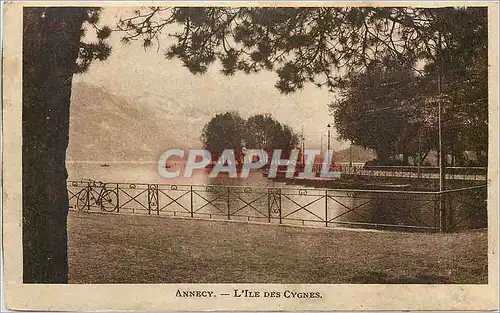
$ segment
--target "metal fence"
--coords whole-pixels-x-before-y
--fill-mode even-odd
[[[361,176],[380,177],[408,178],[423,179],[439,179],[439,168],[437,167],[424,166],[420,167],[416,166],[387,166],[341,165],[337,165],[329,170],[339,172],[343,175]],[[487,167],[446,167],[445,174],[447,180],[487,181]],[[312,169],[318,176],[322,168],[322,164],[314,164]]]
[[[451,231],[467,228],[478,228],[487,226],[486,186],[478,186],[438,192],[330,189],[308,188],[289,188],[249,186],[149,184],[139,183],[101,183],[90,181],[68,181],[68,189],[71,208],[78,211],[89,212],[128,213],[135,214],[263,222],[267,223],[335,227],[346,227],[380,229],[432,231],[430,232]]]
[[[338,166],[334,169],[345,175],[380,177],[392,177],[411,178],[434,179],[439,179],[439,168],[435,167],[398,166]],[[447,167],[445,171],[446,180],[458,180],[481,181],[487,181],[487,167]]]

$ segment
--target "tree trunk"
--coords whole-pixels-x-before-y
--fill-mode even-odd
[[[67,231],[66,227],[68,208],[68,197],[66,184],[67,174],[65,163],[69,132],[69,113],[72,79],[79,48],[80,35],[85,9],[79,8],[24,8],[23,56],[23,109],[22,113],[23,149],[22,161],[23,195],[23,279],[25,283],[67,283],[68,277],[67,248]]]
[[[421,153],[420,160],[420,165],[423,165],[430,151],[430,149],[426,150],[422,155]]]
[[[403,154],[403,159],[402,161],[404,165],[409,165],[409,156],[408,152],[404,151]]]

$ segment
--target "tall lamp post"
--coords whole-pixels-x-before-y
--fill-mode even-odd
[[[443,147],[442,121],[442,105],[441,101],[442,83],[443,78],[442,49],[442,42],[441,33],[439,32],[437,52],[438,76],[437,84],[439,97],[438,102],[438,115],[439,159],[439,192],[440,190],[439,199],[440,225],[440,231],[447,231],[451,223],[449,213],[445,204],[445,198],[442,193],[445,189],[446,167],[446,158],[444,154]]]
[[[352,167],[352,142],[349,148],[349,167]]]
[[[442,60],[441,51],[442,47],[441,38],[441,34],[439,34],[438,57],[438,79],[437,83],[439,100],[438,98],[438,129],[439,135],[438,133],[439,141],[439,190],[440,192],[444,191],[445,187],[446,167],[446,158],[443,152],[443,146],[442,123],[442,105],[441,101],[442,83],[443,78],[442,71]]]
[[[331,125],[329,123],[327,126],[328,131],[327,148],[328,152],[330,149],[330,129]]]
[[[329,124],[327,124],[327,153],[326,155],[330,155],[330,129],[331,125]],[[329,163],[328,168],[331,168],[331,158],[330,160],[330,165]]]
[[[304,129],[302,124],[301,133],[301,156],[302,154],[301,161],[303,166],[305,163],[305,157],[304,153],[305,149],[305,144]]]
[[[323,135],[325,134],[321,133],[321,137],[320,152],[322,156],[323,154]]]

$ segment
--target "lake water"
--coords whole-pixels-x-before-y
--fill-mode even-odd
[[[190,178],[182,177],[182,171],[180,177],[169,179],[165,178],[158,174],[156,163],[150,162],[111,163],[109,167],[104,167],[99,164],[89,162],[67,163],[69,180],[74,181],[78,181],[82,179],[92,179],[97,181],[119,183],[135,183],[158,184],[211,185],[232,185],[247,186],[251,185],[258,186],[285,186],[285,183],[275,182],[264,177],[261,171],[250,171],[248,178],[230,178],[226,175],[222,174],[215,178],[208,178],[210,171],[206,170],[196,170]],[[174,166],[170,171],[177,170]]]
[[[327,226],[373,227],[384,228],[385,223],[399,230],[405,227],[427,229],[439,226],[439,206],[438,197],[431,193],[398,193],[390,192],[325,190],[273,181],[263,176],[261,171],[251,171],[248,179],[233,179],[221,174],[216,178],[208,178],[208,170],[199,170],[190,178],[165,179],[157,173],[156,163],[113,163],[106,167],[93,163],[68,163],[69,181],[79,181],[83,178],[109,183],[105,187],[115,191],[111,193],[119,204],[119,211],[137,214],[172,215],[179,216],[254,221],[276,223]],[[69,183],[70,195],[74,195],[69,205],[82,207],[81,201],[77,203],[78,193],[87,184]],[[471,214],[470,208],[461,202],[463,206],[455,210],[453,220],[459,220]],[[481,219],[472,221],[474,227],[483,225],[485,218],[478,215]],[[99,204],[89,202],[91,210],[100,210]]]

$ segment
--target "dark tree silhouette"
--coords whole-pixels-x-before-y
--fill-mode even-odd
[[[118,29],[125,31],[122,41],[127,43],[140,39],[145,48],[151,46],[162,38],[162,32],[171,24],[176,24],[182,29],[171,34],[177,40],[164,52],[167,58],[180,58],[192,73],[204,73],[213,62],[219,60],[222,65],[222,72],[229,75],[239,71],[250,73],[264,69],[275,70],[279,77],[276,87],[286,94],[300,88],[307,82],[313,82],[320,86],[326,86],[332,90],[342,81],[346,74],[359,73],[373,61],[379,60],[381,55],[391,56],[405,64],[409,60],[423,59],[437,61],[441,48],[465,43],[477,32],[488,31],[483,22],[486,12],[486,8],[420,8],[334,7],[274,8],[183,7],[169,8],[155,7],[134,12],[136,16],[120,19]]]
[[[69,132],[69,107],[73,74],[87,69],[93,59],[103,60],[110,54],[110,47],[103,41],[109,34],[109,28],[98,29],[99,42],[87,43],[82,41],[84,33],[82,27],[84,23],[96,24],[100,9],[92,8],[62,8],[24,8],[23,53],[23,102],[22,109],[23,153],[22,157],[23,215],[23,279],[25,283],[67,283],[67,239],[66,224],[68,208],[68,196],[66,184],[67,175],[65,163]]]
[[[274,149],[281,149],[283,157],[288,157],[292,149],[296,148],[298,145],[298,136],[290,126],[282,124],[276,120],[269,114],[258,114],[249,118],[246,122],[246,137],[247,148],[252,149],[262,149],[268,153],[269,157],[271,157]]]
[[[245,121],[237,112],[227,112],[223,114],[218,114],[214,117],[204,126],[200,138],[203,144],[203,148],[209,151],[212,155],[212,160],[219,158],[224,149],[232,149],[239,153],[241,150],[242,142],[245,137],[244,130]]]
[[[412,69],[412,65],[400,65],[393,60],[388,59],[373,64],[363,73],[351,78],[345,84],[341,96],[337,100],[330,104],[330,108],[334,116],[335,124],[340,139],[349,140],[359,146],[376,150],[379,165],[390,165],[396,153],[403,154],[404,163],[408,163],[410,147],[410,140],[416,136],[422,127],[423,123],[419,108],[422,97],[417,88],[419,81]]]
[[[453,160],[457,159],[458,165],[466,165],[463,151],[468,150],[476,151],[477,165],[487,166],[488,136],[488,27],[487,10],[483,8],[470,8],[466,10],[444,11],[437,23],[443,27],[441,34],[446,40],[436,59],[425,66],[423,76],[423,92],[428,95],[428,102],[434,102],[434,108],[439,99],[443,105],[443,126],[446,131],[444,135],[445,153],[453,155]],[[438,92],[438,86],[435,82],[440,80],[441,97],[436,96]]]
[[[244,143],[246,148],[251,149],[263,149],[271,156],[274,149],[281,149],[284,156],[289,155],[290,151],[298,145],[298,137],[289,126],[280,123],[267,114],[261,114],[255,115],[244,121],[237,112],[227,112],[223,114],[218,114],[209,121],[204,127],[200,138],[203,144],[203,148],[208,150],[212,155],[212,160],[217,159],[224,149],[234,149],[238,158],[239,157]]]

